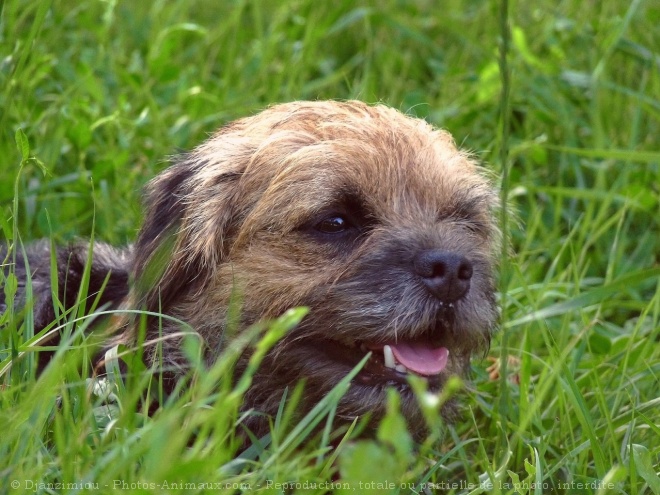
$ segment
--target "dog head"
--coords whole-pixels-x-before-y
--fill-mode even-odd
[[[404,394],[403,411],[412,422],[422,421],[405,379],[410,372],[427,378],[431,389],[439,389],[450,374],[464,375],[472,353],[486,350],[498,316],[494,294],[494,267],[499,239],[493,216],[498,197],[473,161],[455,146],[449,134],[392,109],[355,102],[299,102],[274,106],[258,115],[230,123],[155,179],[147,189],[147,217],[135,248],[135,304],[184,319],[205,339],[211,359],[223,350],[230,297],[237,290],[242,296],[241,327],[279,315],[291,307],[306,306],[311,310],[299,326],[284,337],[267,356],[245,400],[248,406],[275,413],[284,389],[305,378],[307,398],[311,403],[323,396],[370,351],[374,353],[341,402],[338,413],[345,417],[384,412],[385,387],[395,386]]]

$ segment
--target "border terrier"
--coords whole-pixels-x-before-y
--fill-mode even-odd
[[[275,105],[256,115],[227,124],[197,148],[181,156],[147,186],[145,221],[134,246],[121,251],[99,243],[94,246],[90,291],[98,290],[111,272],[99,303],[166,314],[188,323],[202,337],[209,363],[225,349],[231,296],[238,290],[242,297],[238,329],[278,316],[291,307],[306,306],[310,313],[272,348],[262,363],[245,398],[245,408],[275,414],[285,389],[305,379],[304,404],[314,405],[369,352],[373,354],[341,400],[336,414],[346,420],[368,413],[378,420],[385,411],[385,388],[396,387],[402,395],[402,411],[413,429],[424,427],[424,421],[406,379],[410,373],[425,378],[430,390],[440,390],[450,375],[466,376],[471,354],[486,351],[499,314],[494,294],[494,270],[498,247],[498,232],[493,215],[499,200],[487,177],[467,154],[457,149],[449,133],[382,105],[370,106],[360,102],[316,101]],[[31,250],[37,328],[52,321],[48,245],[38,245]],[[88,252],[84,245],[58,251],[61,300],[73,301]],[[174,320],[153,318],[147,322],[147,338],[180,331]],[[164,340],[164,365],[181,366],[180,340]],[[127,325],[123,339],[135,342],[136,329]],[[454,415],[456,404],[446,404],[442,413],[447,417]],[[249,354],[239,357],[237,371],[245,368]]]

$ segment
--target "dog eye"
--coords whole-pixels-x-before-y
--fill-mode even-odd
[[[336,234],[344,232],[350,228],[351,226],[348,220],[341,216],[337,215],[335,216],[331,216],[324,219],[317,224],[316,223],[315,229],[320,232],[326,234]]]

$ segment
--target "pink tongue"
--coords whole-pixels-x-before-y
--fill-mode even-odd
[[[432,348],[421,342],[402,342],[395,344],[389,344],[397,361],[416,373],[427,376],[436,375],[443,371],[447,364],[449,352],[446,347]]]

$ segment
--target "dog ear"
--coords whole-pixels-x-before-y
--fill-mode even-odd
[[[198,160],[191,154],[185,156],[149,183],[146,189],[145,219],[134,248],[133,275],[133,301],[139,307],[156,312],[164,312],[183,296],[192,294],[204,287],[206,281],[213,273],[213,263],[217,263],[223,257],[224,245],[233,217],[231,200],[237,193],[237,179],[240,175],[233,172],[218,173],[212,186],[200,184],[200,177],[207,175],[205,169],[211,165]],[[206,223],[213,222],[212,232],[205,230],[198,211],[203,211]],[[209,201],[210,194],[214,200]]]

